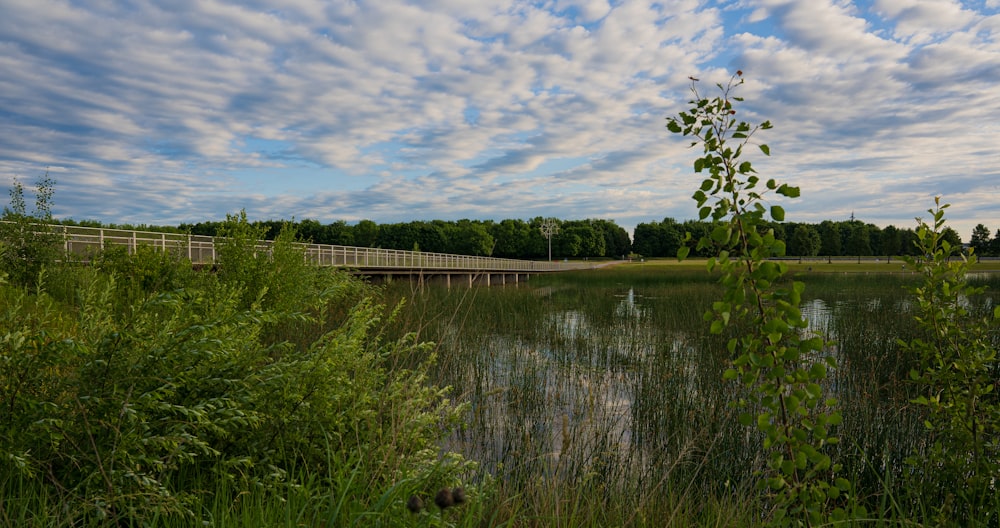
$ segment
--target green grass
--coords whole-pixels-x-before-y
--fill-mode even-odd
[[[828,260],[820,257],[814,257],[800,261],[794,258],[782,259],[788,264],[790,272],[795,273],[803,272],[826,273],[912,273],[902,257],[893,257],[888,260],[884,257],[863,257],[859,260],[855,257],[839,257]],[[659,269],[666,271],[684,269],[693,270],[706,268],[707,259],[691,258],[679,262],[675,259],[647,259],[643,262],[634,261],[596,269],[616,269],[620,268]],[[972,271],[993,272],[1000,272],[1000,260],[992,259],[978,262],[971,267]]]

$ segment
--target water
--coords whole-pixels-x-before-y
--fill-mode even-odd
[[[519,489],[541,479],[576,485],[598,479],[607,486],[658,485],[666,479],[683,488],[715,493],[738,488],[763,466],[760,432],[738,425],[738,412],[730,403],[742,396],[740,387],[721,378],[729,363],[725,336],[711,336],[702,315],[721,294],[717,285],[707,280],[668,277],[662,280],[556,281],[506,288],[476,289],[457,300],[455,295],[432,302],[416,298],[411,309],[423,318],[424,338],[439,342],[440,383],[454,386],[457,398],[472,403],[465,428],[452,438],[449,447],[480,463],[483,470]],[[897,341],[914,338],[913,303],[901,277],[855,276],[820,277],[810,283],[800,308],[808,323],[806,332],[819,334],[834,343],[823,352],[837,359],[826,386],[827,394],[838,397],[845,423],[832,431],[844,441],[830,452],[848,475],[874,490],[890,472],[901,478],[905,458],[921,445],[926,434],[920,413],[910,402],[915,391],[907,376],[915,358],[907,357]],[[974,302],[992,304],[987,296]]]

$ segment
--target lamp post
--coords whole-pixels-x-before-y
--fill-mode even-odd
[[[558,233],[559,227],[555,220],[550,218],[545,220],[541,226],[540,229],[543,234],[548,240],[548,259],[551,263],[552,259],[551,240],[554,235]]]

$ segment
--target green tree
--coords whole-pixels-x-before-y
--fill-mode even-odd
[[[981,256],[989,256],[992,252],[992,248],[990,238],[990,231],[985,225],[980,223],[975,226],[972,232],[970,240],[970,246],[974,251],[977,254]]]
[[[796,256],[813,256],[818,255],[821,247],[822,240],[819,233],[815,228],[804,224],[796,227],[788,241],[788,254]]]
[[[852,221],[844,224],[844,226],[841,230],[842,235],[846,234],[843,249],[844,255],[857,256],[863,256],[872,255],[872,250],[869,227],[859,221]]]
[[[304,219],[295,226],[299,235],[304,241],[319,244],[328,244],[328,229],[317,220],[308,219]]]
[[[676,255],[678,250],[681,246],[683,235],[680,225],[672,218],[667,217],[661,222],[641,223],[636,226],[634,237],[633,250],[638,254],[647,257],[667,257]]]
[[[588,257],[601,257],[605,256],[606,250],[606,243],[605,238],[602,232],[594,226],[590,220],[583,220],[581,221],[568,221],[563,223],[562,230],[562,235],[574,235],[580,238],[580,245],[578,253],[571,256]]]
[[[960,235],[954,229],[950,227],[944,227],[941,234],[942,238],[954,247],[962,248],[962,241]]]
[[[880,254],[888,257],[901,255],[902,243],[902,237],[899,229],[892,225],[888,225],[882,232]]]
[[[354,238],[354,229],[343,220],[339,220],[329,224],[326,227],[326,244],[352,246],[357,245]]]
[[[918,239],[915,231],[910,228],[900,229],[901,249],[900,254],[904,256],[914,256],[919,255]]]
[[[376,247],[380,229],[379,225],[372,221],[366,219],[358,222],[353,228],[353,234],[354,244],[361,247]]]
[[[480,222],[464,219],[447,225],[445,232],[447,243],[446,252],[454,254],[481,256],[492,256],[495,242],[486,225]]]
[[[621,258],[629,254],[631,250],[631,242],[628,234],[625,229],[619,226],[612,221],[601,219],[587,220],[604,238],[604,246],[605,250],[603,254],[594,256],[603,256],[613,258]]]
[[[532,229],[529,224],[521,220],[509,219],[505,219],[498,223],[493,224],[489,226],[489,231],[496,244],[493,253],[494,256],[505,258],[526,258],[528,254],[526,247],[531,236]]]
[[[818,228],[821,238],[820,254],[826,256],[840,256],[842,250],[840,226],[836,223],[829,220],[825,220],[819,224]]]

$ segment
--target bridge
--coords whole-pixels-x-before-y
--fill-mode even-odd
[[[319,266],[342,268],[357,275],[384,280],[399,276],[424,281],[442,282],[450,287],[453,282],[484,285],[516,283],[535,274],[592,268],[591,263],[537,261],[349,246],[303,243],[296,243],[303,249],[304,257],[310,262]],[[35,224],[37,230],[47,229],[61,237],[65,254],[84,260],[107,247],[124,246],[131,255],[143,246],[173,253],[188,259],[196,266],[211,266],[216,264],[217,244],[221,237],[199,235],[74,226]],[[274,241],[262,240],[255,245],[259,254],[269,255]]]

